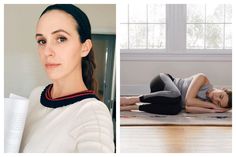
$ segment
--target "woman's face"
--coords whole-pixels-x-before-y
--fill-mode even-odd
[[[209,94],[208,96],[212,102],[213,103],[219,106],[224,108],[228,106],[228,100],[229,98],[227,94],[224,90],[220,89],[213,89]]]
[[[77,28],[76,22],[73,17],[65,12],[58,10],[53,10],[46,13],[39,19],[36,30],[36,38],[38,45],[38,53],[39,51],[41,61],[48,75],[51,80],[56,80],[61,79],[76,73],[77,74],[81,73],[81,59],[83,55],[83,45],[80,41],[79,34],[77,33],[76,26]]]

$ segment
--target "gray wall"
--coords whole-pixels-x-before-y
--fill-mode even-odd
[[[35,33],[35,29],[38,18],[41,13],[46,7],[48,5],[4,5],[4,26],[5,30],[4,39],[5,44],[4,55],[4,96],[7,97],[9,93],[13,93],[18,94],[22,96],[28,97],[32,89],[38,86],[47,84],[51,81],[48,80],[46,75],[42,67],[41,67],[36,46],[36,42],[34,38]],[[87,14],[90,20],[92,28],[92,33],[103,34],[115,34],[116,30],[115,25],[116,20],[115,15],[115,5],[87,5],[81,4],[83,5],[76,5],[79,7]]]

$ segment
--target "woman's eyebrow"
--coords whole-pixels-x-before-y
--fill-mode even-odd
[[[39,36],[43,36],[43,34],[41,34],[37,33],[35,36],[35,37]]]
[[[70,36],[71,36],[70,33],[69,33],[66,31],[62,29],[61,29],[54,31],[50,34],[55,34],[61,32],[63,32]]]
[[[63,32],[70,36],[71,36],[70,33],[69,33],[66,31],[62,29],[59,29],[54,31],[50,34],[55,34],[61,32]],[[43,36],[43,34],[37,33],[35,36],[35,37],[42,36]]]

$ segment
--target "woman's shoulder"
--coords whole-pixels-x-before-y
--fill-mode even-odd
[[[40,98],[41,94],[45,87],[46,86],[39,86],[35,88],[31,91],[29,98],[29,110],[30,112],[32,108],[33,109],[35,105],[40,103]]]
[[[210,83],[210,82],[206,74],[202,73],[198,73],[194,75],[193,78],[197,79],[198,82],[202,82],[203,85],[206,85]]]
[[[30,96],[30,98],[37,96],[40,96],[45,87],[46,86],[39,86],[35,88],[31,91]]]
[[[80,102],[84,105],[82,105],[83,107],[81,108],[85,110],[89,109],[87,110],[103,111],[108,111],[108,109],[106,105],[106,104],[99,100],[95,98],[88,98],[90,99],[85,99]]]
[[[111,118],[111,114],[108,108],[104,103],[100,101],[95,98],[90,98],[77,102],[77,103],[72,105],[72,109],[75,110],[77,110],[75,117],[77,119],[87,119],[86,122],[89,118],[89,120],[108,119],[110,120]]]
[[[40,101],[40,97],[43,90],[44,90],[45,86],[39,86],[35,88],[31,91],[29,98],[29,100],[30,104],[34,104],[39,102]]]

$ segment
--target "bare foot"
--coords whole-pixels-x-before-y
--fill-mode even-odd
[[[120,105],[122,106],[126,106],[133,105],[138,102],[139,102],[139,97],[121,97],[120,100]]]
[[[128,106],[121,106],[120,109],[121,111],[125,111],[138,110],[139,108],[139,106],[137,105],[130,105]]]

